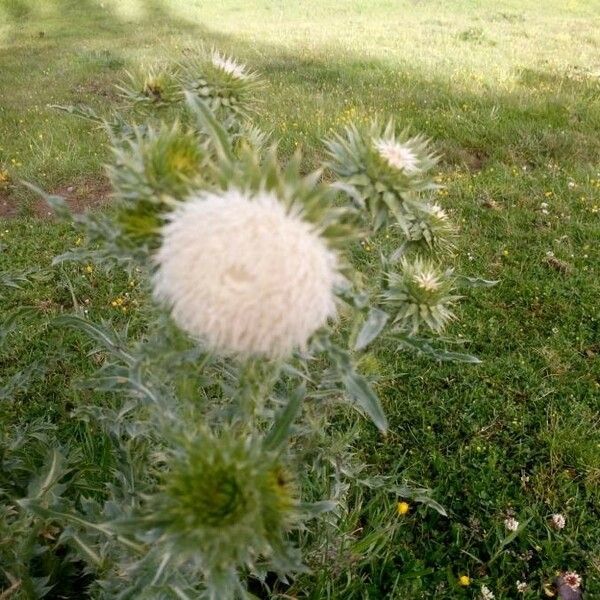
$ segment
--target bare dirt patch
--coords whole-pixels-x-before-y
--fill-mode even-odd
[[[63,197],[72,211],[78,213],[99,208],[108,203],[111,193],[111,188],[107,179],[103,177],[82,179],[69,185],[65,185],[51,191],[52,194]],[[11,192],[10,188],[0,189],[0,218],[14,218],[25,215],[30,215],[42,219],[52,219],[52,211],[42,199],[36,199],[31,203],[24,205],[17,195]]]

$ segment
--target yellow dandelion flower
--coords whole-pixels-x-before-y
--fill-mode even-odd
[[[402,516],[406,515],[410,510],[410,505],[406,502],[398,502],[397,507],[397,513]]]
[[[466,587],[470,585],[471,581],[469,576],[465,575],[461,575],[458,580],[459,585],[463,587]]]
[[[88,273],[92,273],[93,271],[93,266],[89,264],[87,266],[86,264],[85,271]]]

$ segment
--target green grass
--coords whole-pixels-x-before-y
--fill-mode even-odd
[[[268,82],[260,124],[280,135],[284,154],[301,145],[309,169],[322,155],[321,137],[350,121],[389,115],[432,138],[444,157],[440,199],[461,226],[460,272],[502,281],[497,287],[472,293],[462,304],[459,322],[451,328],[484,363],[476,367],[441,366],[383,347],[369,361],[369,369],[384,377],[379,387],[391,424],[391,434],[382,440],[366,425],[360,450],[378,473],[397,473],[433,489],[433,497],[448,509],[449,519],[421,507],[403,518],[391,545],[370,551],[339,580],[326,568],[302,579],[291,592],[307,598],[475,598],[483,582],[500,598],[515,599],[517,580],[530,582],[529,598],[540,598],[542,585],[561,570],[574,569],[583,575],[588,599],[600,598],[600,272],[600,16],[600,1],[469,1],[421,2],[383,0],[210,2],[197,0],[57,1],[0,0],[0,170],[8,180],[0,184],[0,201],[19,217],[0,221],[0,271],[48,265],[52,256],[75,244],[77,238],[68,228],[31,218],[32,198],[17,181],[27,179],[53,191],[74,187],[72,194],[91,198],[105,192],[101,163],[109,158],[102,133],[47,106],[82,102],[105,112],[120,105],[112,85],[137,65],[168,60],[203,43],[231,52],[262,72]],[[49,354],[57,340],[41,318],[0,347],[1,426],[46,415],[65,435],[77,435],[92,457],[97,450],[67,418],[72,404],[92,400],[69,386],[94,367],[77,336],[68,339],[73,352],[47,362],[44,372],[26,372],[26,365]],[[51,281],[36,281],[20,290],[1,290],[3,310],[30,304],[48,316],[85,304],[91,317],[141,318],[132,304],[125,313],[110,302],[127,292],[136,299],[136,285],[79,267],[58,270]],[[391,503],[377,503],[365,497],[356,538],[368,548],[368,531],[397,520]],[[526,526],[518,538],[493,559],[504,537],[503,519],[511,509]],[[564,512],[568,524],[562,533],[552,532],[545,523],[552,512]],[[474,581],[470,588],[458,589],[455,576],[467,572]],[[365,250],[360,258],[368,266],[370,253]],[[370,252],[376,253],[380,242],[373,239]],[[548,262],[549,251],[562,263]]]

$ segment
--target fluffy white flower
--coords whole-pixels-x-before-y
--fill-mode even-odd
[[[213,66],[221,70],[231,76],[237,79],[246,79],[248,75],[246,68],[243,64],[239,63],[234,59],[221,54],[216,51],[212,53],[211,59]]]
[[[483,585],[481,587],[481,594],[480,596],[481,600],[495,600],[495,595],[487,586]]]
[[[508,517],[504,520],[504,524],[507,530],[513,532],[517,530],[519,526],[519,522],[513,517]]]
[[[565,526],[566,524],[566,520],[565,516],[559,513],[558,513],[551,515],[550,523],[552,527],[558,530],[562,530]]]
[[[154,296],[171,307],[174,320],[180,327],[215,351],[224,354],[259,355],[275,358],[287,355],[297,348],[305,348],[309,337],[335,315],[334,285],[339,281],[336,253],[330,250],[313,225],[305,221],[295,212],[289,212],[271,193],[260,193],[250,198],[234,188],[221,194],[205,193],[189,199],[172,213],[162,231],[162,244],[155,257],[157,269],[154,279]]]
[[[389,165],[408,174],[412,174],[419,170],[419,159],[415,152],[409,147],[392,139],[380,139],[375,142],[375,147],[381,157],[388,162]]]

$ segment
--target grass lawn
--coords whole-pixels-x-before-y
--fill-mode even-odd
[[[0,273],[48,266],[53,256],[79,243],[73,230],[45,219],[20,179],[66,194],[76,204],[96,204],[108,196],[102,165],[109,157],[103,133],[84,122],[55,111],[49,105],[85,103],[104,113],[121,102],[113,87],[126,71],[189,54],[202,43],[232,53],[262,73],[267,82],[259,124],[281,137],[284,155],[302,146],[308,170],[323,156],[322,137],[350,122],[390,116],[431,138],[443,155],[440,200],[461,226],[458,263],[462,273],[500,280],[498,287],[473,292],[463,302],[451,333],[465,339],[467,349],[484,361],[478,366],[439,365],[383,346],[370,359],[368,368],[381,377],[380,388],[392,433],[382,440],[367,422],[357,448],[376,473],[402,473],[409,481],[432,488],[432,496],[448,510],[448,519],[422,506],[397,517],[393,504],[375,505],[366,497],[351,550],[361,548],[365,558],[353,562],[345,553],[296,582],[286,597],[418,599],[477,598],[483,583],[502,599],[543,598],[543,588],[559,571],[574,570],[582,575],[588,600],[600,596],[600,0],[428,0],[251,0],[0,0]],[[137,307],[144,299],[136,281],[110,277],[82,265],[57,268],[51,278],[33,276],[21,289],[0,287],[0,310],[4,319],[17,306],[34,306],[34,322],[0,338],[0,432],[15,424],[45,418],[58,426],[58,436],[77,438],[90,462],[101,463],[102,447],[68,416],[73,406],[94,398],[70,385],[95,368],[77,335],[48,329],[49,318],[79,306],[94,319],[131,320],[133,329],[144,320]],[[397,523],[393,543],[384,548],[369,547],[368,531]],[[516,539],[504,546],[506,517],[511,514],[523,525]],[[61,356],[53,352],[57,335],[68,335],[73,352]],[[549,527],[548,518],[558,511],[566,516],[566,527],[558,533]],[[368,261],[380,242],[373,239],[357,260]],[[472,584],[460,589],[455,579],[469,574]],[[524,595],[517,594],[516,581],[529,583]]]

